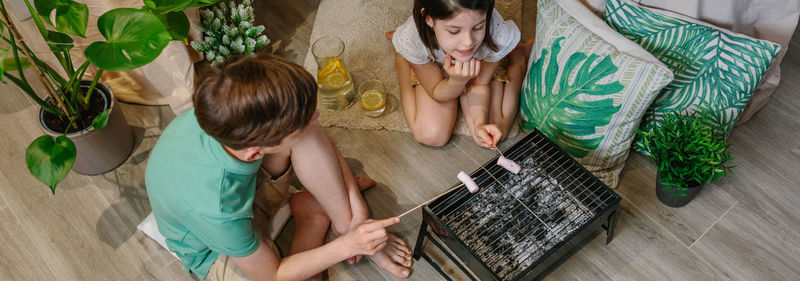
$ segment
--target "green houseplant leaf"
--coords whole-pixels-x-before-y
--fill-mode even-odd
[[[157,17],[151,13],[142,10],[129,8],[118,8],[103,14],[98,20],[98,28],[107,41],[103,42],[94,42],[86,48],[85,55],[89,61],[102,69],[114,71],[128,71],[144,65],[156,59],[169,42],[171,38],[165,27]]]
[[[7,49],[0,47],[0,59],[4,60],[2,64],[0,64],[0,80],[2,80],[3,75],[5,71],[5,70],[8,66],[6,63],[6,58],[5,58],[8,53],[8,49]]]
[[[155,13],[160,14],[167,14],[173,12],[181,12],[188,8],[193,7],[201,7],[211,5],[216,3],[221,0],[144,0],[145,7],[152,9]]]
[[[93,126],[95,130],[102,130],[107,124],[111,108],[109,108],[97,115],[94,119],[92,123],[92,127]]]
[[[68,34],[83,37],[85,37],[85,33],[87,28],[88,16],[88,6],[71,0],[34,0],[34,4],[37,12],[46,22],[52,25],[50,18],[51,13],[55,10],[55,18],[56,22],[55,27],[57,31]]]
[[[50,49],[54,52],[65,52],[71,50],[74,46],[74,41],[71,37],[66,34],[59,32],[51,31],[47,31],[47,36],[46,40]]]
[[[76,158],[76,148],[73,142],[65,136],[59,136],[55,138],[49,135],[45,135],[38,138],[31,143],[27,149],[26,154],[26,163],[31,174],[50,188],[54,194],[56,185],[68,174],[73,165]]]
[[[10,71],[16,71],[19,69],[13,57],[7,57],[10,50],[0,47],[0,59],[2,59],[2,63],[0,63],[0,80],[2,80],[5,72]],[[21,57],[20,60],[21,68],[24,69],[30,66],[30,62],[27,58]]]
[[[683,190],[687,187],[696,185],[709,183],[726,175],[734,167],[725,165],[732,158],[727,150],[728,146],[721,135],[708,125],[711,115],[702,110],[699,116],[685,115],[679,112],[671,112],[665,115],[663,119],[659,121],[657,126],[645,131],[638,132],[642,140],[634,145],[640,148],[645,146],[649,147],[649,156],[656,164],[661,183]]]
[[[154,9],[154,12],[158,14],[167,14],[173,12],[181,11],[181,12],[187,8],[192,7],[194,0],[145,0],[145,6],[149,8]]]
[[[14,58],[5,58],[4,60],[3,58],[2,66],[0,66],[0,70],[7,71],[15,71],[19,70],[14,60]],[[21,68],[25,69],[31,65],[30,61],[26,58],[20,58]],[[0,79],[2,78],[2,74],[0,74]]]
[[[188,34],[190,27],[190,23],[188,18],[184,12],[179,11],[177,12],[171,12],[165,15],[160,15],[159,18],[166,27],[170,35],[173,40],[183,41],[187,41]]]
[[[526,116],[532,116],[532,122],[527,122],[523,125],[526,130],[537,128],[572,156],[581,158],[598,147],[603,136],[595,136],[596,128],[607,125],[620,107],[614,105],[611,96],[625,88],[617,81],[607,84],[598,84],[599,80],[616,72],[618,68],[614,65],[609,56],[601,57],[594,54],[588,56],[579,52],[572,54],[561,69],[556,59],[561,51],[560,43],[565,37],[555,39],[552,45],[547,69],[543,69],[544,63],[548,58],[548,49],[543,50],[541,57],[533,63],[527,77],[533,87],[533,96],[522,95],[521,109]],[[582,96],[591,97],[583,100]]]

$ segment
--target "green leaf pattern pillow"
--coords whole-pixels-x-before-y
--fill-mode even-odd
[[[634,43],[617,34],[578,1],[540,0],[538,4],[537,29],[526,78],[523,84],[521,100],[521,112],[524,130],[538,129],[613,189],[617,184],[618,176],[625,164],[634,135],[642,116],[659,91],[672,80],[672,74],[667,68]],[[621,52],[617,44],[623,44],[626,50],[633,48],[648,59]],[[602,27],[606,33],[596,33],[584,24],[592,24],[594,30]],[[610,34],[617,37],[601,38],[599,34]],[[588,18],[595,21],[586,23]]]
[[[629,4],[622,0],[607,0],[604,16],[608,24],[626,37],[638,43],[670,68],[676,74],[673,82],[666,86],[645,115],[641,125],[641,130],[647,130],[655,126],[657,120],[661,120],[666,113],[674,111],[692,113],[704,110],[712,115],[713,121],[711,125],[719,135],[727,137],[768,67],[780,50],[780,45],[766,41],[723,31],[717,28],[695,22],[687,18],[683,19],[654,12],[648,9]]]

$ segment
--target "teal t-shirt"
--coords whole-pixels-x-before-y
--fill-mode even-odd
[[[235,159],[226,152],[221,144],[202,130],[194,114],[194,109],[190,109],[173,120],[163,132],[152,151],[146,169],[145,181],[148,195],[159,230],[165,237],[168,248],[180,258],[187,272],[191,272],[204,279],[219,253],[235,257],[243,257],[252,254],[259,247],[259,240],[251,225],[253,199],[255,192],[257,171],[262,161],[246,162]]]

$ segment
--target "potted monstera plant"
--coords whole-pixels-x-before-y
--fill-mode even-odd
[[[23,0],[42,38],[23,38],[12,15],[8,13],[6,0],[0,0],[0,35],[5,43],[0,43],[0,80],[12,82],[41,107],[39,118],[46,134],[34,140],[26,150],[26,163],[31,173],[54,192],[57,185],[72,170],[84,174],[98,174],[114,169],[128,157],[133,147],[133,134],[119,109],[115,107],[115,99],[111,90],[98,81],[103,71],[128,71],[144,65],[156,59],[171,40],[186,41],[190,22],[183,11],[188,8],[212,5],[220,0],[144,0],[142,9],[122,8],[110,10],[99,17],[96,24],[105,41],[94,42],[84,49],[86,60],[77,63],[72,55],[75,51],[74,36],[85,37],[90,12],[87,5],[71,0]],[[43,54],[32,51],[29,43],[43,40],[51,51]],[[37,79],[44,87],[45,93],[38,94],[31,85],[29,79]],[[39,56],[52,54],[57,60],[59,65],[49,65]],[[30,67],[36,78],[28,77],[22,71]],[[85,75],[93,64],[97,69],[92,76]]]
[[[636,144],[639,149],[649,148],[646,151],[657,166],[656,193],[660,201],[669,207],[681,207],[689,203],[700,191],[703,185],[725,176],[733,167],[726,164],[733,159],[727,150],[728,146],[722,136],[717,135],[709,125],[712,121],[709,114],[701,112],[696,115],[685,115],[678,112],[672,112],[665,115],[663,119],[658,121],[658,125],[647,131],[639,131],[642,140]]]

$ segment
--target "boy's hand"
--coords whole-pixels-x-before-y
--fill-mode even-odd
[[[496,147],[499,142],[502,138],[502,134],[499,128],[494,124],[485,124],[476,126],[472,135],[475,142],[480,146],[488,148],[492,148]]]
[[[445,72],[449,75],[449,79],[457,82],[464,83],[477,76],[480,72],[480,61],[473,58],[470,59],[469,62],[462,62],[453,59],[451,55],[447,54],[443,66]]]
[[[387,244],[388,234],[385,229],[387,227],[399,222],[399,217],[393,217],[382,220],[367,220],[359,226],[343,235],[342,238],[351,254],[351,256],[360,255],[374,255],[384,248]]]

